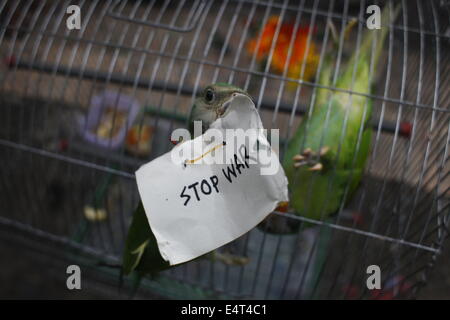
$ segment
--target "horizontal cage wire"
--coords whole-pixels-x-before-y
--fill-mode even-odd
[[[0,0],[0,150],[2,161],[0,169],[0,225],[75,249],[105,262],[120,262],[132,213],[139,199],[133,173],[143,164],[171,150],[170,134],[175,128],[186,127],[192,102],[202,89],[210,83],[225,82],[241,87],[252,96],[265,128],[280,130],[280,158],[284,156],[288,141],[313,105],[318,89],[349,92],[352,97],[365,96],[374,101],[370,125],[372,132],[371,148],[361,185],[334,216],[314,219],[288,212],[275,211],[269,218],[282,227],[303,226],[302,231],[290,233],[267,233],[259,226],[220,250],[245,255],[250,262],[241,266],[226,265],[216,261],[197,260],[164,272],[161,280],[149,281],[151,288],[170,297],[213,297],[291,299],[326,298],[410,298],[417,295],[443,246],[448,234],[449,210],[450,65],[449,44],[450,34],[448,1],[331,1],[305,0],[145,1],[85,1],[14,1]],[[338,88],[334,83],[323,87],[317,80],[325,55],[337,39],[337,49],[333,51],[336,77],[352,53],[359,50],[368,15],[365,8],[373,2],[381,7],[400,3],[400,10],[385,40],[379,65],[371,73],[375,83],[371,94]],[[383,290],[368,290],[366,286],[367,265],[381,266]],[[81,13],[80,29],[69,29],[67,22],[69,5],[78,5]],[[284,54],[276,49],[280,40],[285,41]],[[111,124],[106,126],[101,117],[109,117]],[[266,45],[265,57],[259,49]],[[133,131],[138,140],[131,143]]]

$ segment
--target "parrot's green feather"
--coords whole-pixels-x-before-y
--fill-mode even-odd
[[[156,239],[150,228],[142,203],[140,202],[134,213],[132,222],[130,226],[127,239],[125,244],[125,248],[123,258],[123,271],[126,276],[134,270],[142,271],[148,273],[156,273],[169,267],[169,264],[161,256],[158,249]]]
[[[382,25],[381,30],[371,30],[367,29],[364,33],[360,47],[352,56],[334,85],[340,90],[327,89],[332,86],[331,79],[334,70],[332,52],[326,56],[318,78],[319,88],[317,92],[310,116],[304,119],[289,143],[283,162],[283,166],[289,181],[290,189],[290,205],[297,214],[316,219],[320,219],[336,212],[344,201],[348,201],[360,183],[369,152],[371,139],[371,130],[369,123],[372,111],[372,101],[364,94],[370,94],[371,82],[370,65],[372,57],[374,63],[373,67],[375,71],[389,27],[388,23],[391,16],[394,20],[400,8],[389,12],[390,7],[386,6],[382,14],[381,21]],[[364,95],[352,94],[345,91],[357,92]]]

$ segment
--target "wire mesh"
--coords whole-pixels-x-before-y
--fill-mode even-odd
[[[229,82],[241,87],[252,95],[265,127],[280,129],[282,158],[289,139],[306,113],[311,112],[320,83],[305,76],[308,66],[304,61],[296,74],[291,73],[286,62],[277,73],[270,63],[276,59],[275,45],[284,23],[292,23],[294,30],[301,26],[307,29],[306,52],[317,47],[318,73],[333,36],[326,22],[332,20],[339,40],[334,73],[335,80],[346,58],[359,47],[366,20],[367,1],[272,0],[184,1],[43,1],[4,1],[0,3],[0,52],[3,62],[0,66],[0,149],[3,164],[0,168],[1,199],[0,223],[58,242],[117,260],[121,254],[132,212],[138,200],[133,172],[142,164],[170,150],[169,138],[173,129],[186,125],[187,117],[196,94],[205,86],[214,82]],[[448,234],[449,210],[449,67],[449,5],[444,1],[404,1],[384,45],[381,67],[371,72],[376,84],[372,94],[350,93],[373,98],[371,152],[362,183],[349,203],[330,219],[313,220],[290,213],[272,213],[286,223],[312,224],[311,228],[296,234],[267,234],[256,228],[227,246],[234,252],[245,254],[251,261],[245,266],[229,266],[209,261],[196,261],[166,272],[168,278],[236,298],[408,298],[417,295]],[[98,146],[98,140],[87,142],[81,134],[86,131],[94,97],[104,97],[106,91],[139,103],[140,110],[133,122],[142,131],[144,127],[152,127],[151,151],[142,156],[122,143],[116,148]],[[261,63],[256,53],[249,50],[250,39],[261,39],[263,27],[277,16],[274,34],[266,60]],[[378,264],[383,272],[383,290],[374,293],[365,286],[367,265]],[[81,8],[81,29],[72,31],[66,27],[67,7],[74,4]],[[107,220],[89,221],[85,216],[87,206],[106,209]],[[120,121],[120,103],[118,98],[110,103],[114,121]],[[357,22],[351,37],[344,37],[344,28],[352,20]],[[287,61],[293,53],[294,36],[287,49]],[[341,91],[333,84],[326,89]],[[97,123],[90,130],[98,130],[101,124]]]

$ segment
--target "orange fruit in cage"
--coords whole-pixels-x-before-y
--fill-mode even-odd
[[[145,156],[150,154],[152,137],[154,132],[154,127],[143,124],[142,126],[136,125],[129,129],[126,139],[126,149],[131,153],[135,154],[139,156]]]
[[[308,42],[309,35],[311,34],[309,26],[301,26],[296,28],[293,23],[283,23],[280,27],[278,37],[276,38],[272,57],[270,61],[270,66],[273,71],[282,74],[286,68],[288,78],[301,79],[308,81],[312,79],[315,75],[319,61],[319,55],[315,44],[312,39]],[[261,62],[268,58],[279,22],[279,16],[272,16],[264,26],[260,37],[257,36],[249,41],[247,48],[250,54],[256,54],[257,60]],[[289,57],[289,51],[292,41],[292,47]]]

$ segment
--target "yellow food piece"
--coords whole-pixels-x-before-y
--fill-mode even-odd
[[[107,213],[105,209],[94,209],[93,207],[89,206],[85,206],[84,209],[84,214],[86,219],[93,222],[103,221],[106,220],[107,216]]]
[[[98,137],[106,139],[112,138],[116,136],[125,124],[126,118],[126,112],[118,110],[114,110],[116,109],[111,107],[105,110],[102,115],[98,125],[94,132]]]

